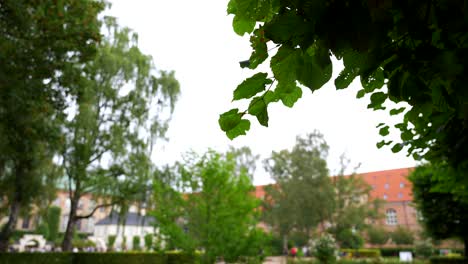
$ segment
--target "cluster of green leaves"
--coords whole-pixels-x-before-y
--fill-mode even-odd
[[[263,205],[264,209],[264,221],[274,227],[284,239],[284,250],[287,250],[287,241],[293,230],[297,233],[301,233],[308,237],[318,224],[325,220],[329,219],[333,212],[334,207],[333,198],[335,194],[327,166],[326,159],[328,152],[328,147],[322,135],[318,132],[314,132],[302,137],[297,136],[295,145],[292,150],[282,150],[278,152],[273,152],[270,158],[265,161],[265,169],[275,181],[275,185],[266,186],[265,190],[266,192]]]
[[[458,195],[448,192],[440,188],[440,183],[444,184],[447,174],[451,174],[455,172],[450,167],[428,164],[417,167],[414,172],[409,176],[412,183],[414,200],[418,209],[421,213],[422,217],[420,220],[423,224],[429,236],[435,239],[460,238],[465,244],[465,249],[468,249],[468,228],[466,224],[468,220],[468,204],[466,198],[460,199]],[[466,174],[457,176],[462,178],[466,178]]]
[[[69,1],[17,1],[7,0],[1,2],[0,9],[0,80],[0,148],[0,186],[2,193],[8,197],[9,205],[9,220],[0,233],[0,251],[5,250],[20,208],[27,206],[42,193],[48,181],[43,178],[51,172],[46,170],[61,143],[61,138],[59,126],[64,116],[62,111],[66,103],[65,97],[72,91],[71,85],[81,73],[81,69],[73,66],[77,63],[84,63],[93,57],[96,52],[96,46],[100,39],[100,22],[97,15],[105,8],[102,1],[77,0]]]
[[[402,227],[403,226],[398,226],[391,234],[391,238],[394,244],[395,243],[397,245],[412,245],[414,241],[414,235],[412,231],[410,229]]]
[[[385,229],[377,227],[371,227],[367,229],[368,242],[374,245],[382,245],[386,244],[389,238],[389,234]]]
[[[179,248],[191,253],[199,248],[203,248],[205,252],[203,258],[206,263],[214,263],[215,257],[221,257],[230,262],[238,260],[242,256],[256,256],[260,250],[262,237],[255,227],[258,221],[256,209],[259,205],[259,201],[251,194],[253,187],[250,177],[246,174],[246,170],[239,170],[234,156],[229,154],[225,155],[210,151],[200,157],[193,153],[187,157],[183,164],[179,163],[173,170],[168,171],[154,183],[154,199],[157,206],[152,213],[158,220],[158,227],[165,240],[166,248]]]
[[[230,139],[243,134],[250,128],[250,122],[245,115],[255,116],[261,125],[268,126],[268,104],[281,100],[289,108],[301,97],[303,86],[313,91],[321,88],[331,78],[332,68],[330,56],[343,60],[344,68],[334,81],[337,90],[347,88],[354,79],[359,77],[363,88],[357,94],[358,99],[370,94],[369,108],[376,110],[385,109],[385,101],[404,102],[410,105],[410,109],[400,108],[390,109],[390,115],[404,114],[402,122],[394,126],[401,131],[401,142],[381,141],[378,146],[392,145],[392,151],[397,152],[407,145],[409,151],[416,159],[423,158],[435,161],[447,160],[456,166],[465,162],[468,155],[468,126],[466,121],[468,117],[468,94],[464,86],[468,77],[466,63],[468,56],[468,24],[463,1],[440,0],[431,2],[409,1],[333,1],[325,0],[287,1],[231,0],[228,5],[227,13],[233,15],[233,30],[240,35],[249,34],[253,51],[248,61],[240,65],[253,69],[271,57],[270,66],[273,76],[269,77],[267,73],[257,73],[240,84],[234,91],[234,100],[250,99],[248,110],[233,109],[221,115],[218,123]],[[389,125],[379,124],[381,136],[389,135]],[[270,55],[267,48],[270,43],[278,48],[274,55]],[[275,89],[268,88],[274,81],[278,82]]]

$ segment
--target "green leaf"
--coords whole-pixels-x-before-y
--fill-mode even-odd
[[[377,89],[381,89],[384,84],[384,76],[383,69],[379,67],[378,69],[371,74],[370,75],[365,77],[361,75],[361,84],[366,92],[370,93],[371,92]]]
[[[332,75],[332,64],[328,53],[328,49],[324,49],[319,47],[312,47],[302,56],[302,60],[299,61],[302,63],[298,70],[298,81],[309,88],[314,91],[320,88],[329,81]]]
[[[380,123],[375,127],[377,128],[381,127],[385,125],[385,123]]]
[[[265,24],[265,35],[275,43],[284,43],[293,39],[296,39],[293,42],[297,43],[297,39],[305,34],[309,28],[307,24],[302,17],[298,16],[295,11],[286,11],[286,12],[275,16],[272,20]]]
[[[397,115],[401,113],[407,108],[403,107],[400,107],[402,108],[398,108],[392,109],[390,111],[390,115]]]
[[[268,127],[268,117],[267,104],[265,101],[264,97],[256,97],[254,98],[253,98],[249,106],[248,110],[249,114],[256,116],[260,124],[264,126]]]
[[[359,90],[356,96],[356,98],[359,98],[357,99],[364,97],[364,96],[366,93],[367,92],[363,89],[361,90]]]
[[[251,33],[254,29],[256,22],[255,20],[250,20],[236,15],[233,20],[233,28],[236,33],[241,36],[242,36],[246,33]]]
[[[299,55],[301,50],[290,48],[284,45],[279,48],[277,53],[272,57],[270,65],[274,75],[276,79],[280,83],[295,83],[297,76],[297,72],[300,65],[300,59]]]
[[[264,90],[265,90],[265,86],[272,83],[272,80],[268,79],[267,77],[267,73],[258,73],[243,81],[235,90],[234,93],[233,100],[237,100],[246,98],[250,98],[256,94]]]
[[[396,153],[402,150],[403,146],[404,145],[400,143],[396,143],[391,149],[393,153]]]
[[[346,68],[344,68],[340,73],[338,77],[334,80],[336,89],[344,89],[348,87],[357,76],[358,74],[354,69]]]
[[[228,4],[227,13],[230,14],[236,14],[237,12],[237,5],[236,0],[230,0]]]
[[[382,136],[387,136],[389,133],[389,126],[385,126],[381,128],[380,127],[379,134]]]
[[[400,138],[404,141],[407,141],[412,140],[414,136],[412,132],[409,130],[405,130],[407,131],[402,132],[400,137],[402,137]]]
[[[272,91],[268,91],[263,95],[265,103],[268,104],[272,102],[276,102],[280,100],[279,96],[274,92]]]
[[[384,146],[388,145],[392,143],[392,141],[387,141],[383,140],[381,141],[376,144],[377,148],[379,148],[379,149],[383,147]]]
[[[220,115],[219,122],[219,124],[222,130],[225,131],[231,130],[239,124],[241,120],[241,114],[240,114],[238,109],[236,108],[237,109],[232,109]]]
[[[268,57],[267,46],[266,41],[267,43],[267,40],[264,36],[264,32],[263,28],[258,28],[260,29],[256,29],[250,39],[251,44],[253,51],[249,59],[249,63],[248,67],[251,69],[255,69],[258,65],[265,61]]]
[[[250,128],[250,121],[246,119],[242,119],[238,125],[232,129],[227,131],[226,132],[227,137],[232,140],[233,139],[241,135],[246,135],[246,130],[247,132]]]
[[[384,92],[376,92],[372,94],[370,98],[371,99],[371,103],[368,106],[368,108],[371,108],[375,110],[381,109],[385,109],[384,108],[382,105],[388,97]]]
[[[231,110],[220,115],[220,117],[218,121],[220,126],[222,130],[226,132],[228,138],[232,139],[240,135],[245,135],[246,133],[250,128],[250,121],[245,119],[241,119],[242,115],[241,112],[240,114],[238,109],[231,109]]]
[[[278,84],[276,88],[275,92],[281,100],[284,105],[288,107],[292,107],[296,103],[298,99],[302,97],[302,89],[296,85],[294,84],[289,84],[285,85],[281,84]]]

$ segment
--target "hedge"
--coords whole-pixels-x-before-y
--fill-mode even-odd
[[[152,253],[0,253],[0,264],[107,264],[111,263],[114,264],[182,264],[186,263],[191,264],[199,263],[199,257],[187,254],[177,253],[164,254]]]
[[[399,257],[399,252],[403,251],[410,252],[411,252],[413,256],[415,255],[415,251],[413,247],[400,248],[400,247],[398,248],[380,248],[381,256],[384,257]]]
[[[458,257],[434,257],[430,258],[430,263],[433,264],[467,264],[468,262],[468,258]]]
[[[359,250],[353,249],[340,249],[341,252],[349,254],[354,257],[371,258],[377,258],[381,256],[381,253],[379,249],[357,249]]]

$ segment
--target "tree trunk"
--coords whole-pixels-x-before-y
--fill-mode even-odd
[[[283,235],[283,254],[287,256],[289,251],[288,248],[288,240],[287,235]]]
[[[28,163],[18,162],[15,167],[17,169],[12,173],[15,173],[15,177],[14,186],[15,189],[11,203],[9,217],[8,221],[3,228],[0,234],[0,252],[6,252],[8,249],[9,240],[15,228],[19,213],[21,205],[23,201],[23,189],[24,179],[28,176],[29,170],[27,164]]]
[[[17,190],[14,195],[14,198],[10,207],[10,212],[8,221],[3,228],[0,234],[0,252],[6,252],[8,249],[9,240],[15,228],[20,209],[20,202],[21,198],[20,197],[21,195]]]
[[[76,217],[77,213],[78,201],[79,203],[80,196],[75,193],[71,198],[71,203],[69,217],[66,230],[64,236],[62,243],[62,250],[65,251],[72,251],[72,241],[75,230],[75,227],[77,219]]]

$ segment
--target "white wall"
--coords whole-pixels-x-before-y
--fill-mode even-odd
[[[116,241],[113,248],[122,248],[123,237],[125,234],[126,240],[127,249],[132,249],[133,243],[133,236],[140,236],[140,245],[143,249],[144,245],[144,236],[147,234],[154,234],[158,232],[158,230],[151,226],[124,226],[126,227],[120,226],[119,228],[115,225],[95,225],[94,232],[94,236],[100,238],[107,242],[110,235],[117,235],[117,237]],[[119,232],[118,234],[117,233],[117,228]]]

